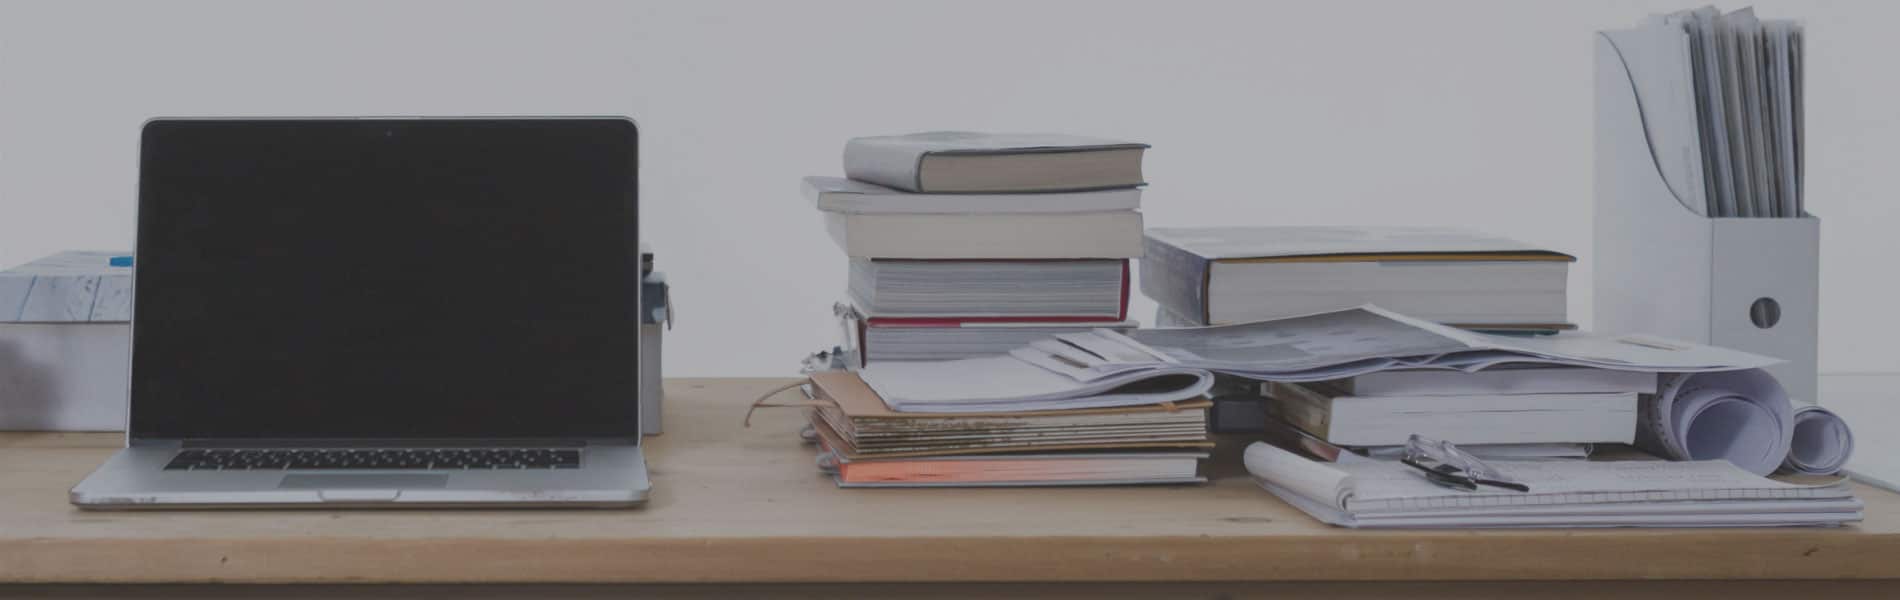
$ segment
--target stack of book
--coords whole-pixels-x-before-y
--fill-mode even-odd
[[[1141,290],[1160,305],[1162,325],[1190,326],[1228,324],[1283,318],[1369,304],[1414,317],[1477,330],[1551,332],[1573,328],[1566,315],[1567,274],[1574,257],[1503,238],[1447,228],[1251,227],[1156,228],[1146,233],[1146,255],[1141,262]]]
[[[1200,482],[1196,467],[1211,445],[1206,432],[1209,401],[1203,400],[1091,409],[928,413],[895,411],[855,372],[833,371],[812,374],[811,396],[821,405],[809,414],[821,452],[821,465],[843,487],[929,487],[1159,484]]]
[[[807,177],[803,193],[824,216],[827,231],[850,258],[849,309],[840,311],[859,366],[880,361],[942,360],[998,354],[1051,335],[1101,327],[1128,328],[1129,259],[1142,254],[1141,159],[1147,145],[1065,135],[937,132],[851,139],[844,150],[844,177]]]

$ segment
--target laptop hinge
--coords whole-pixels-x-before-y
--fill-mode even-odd
[[[478,447],[578,447],[587,445],[589,441],[570,439],[338,439],[226,439],[208,438],[182,440],[183,447],[295,448],[455,448]]]

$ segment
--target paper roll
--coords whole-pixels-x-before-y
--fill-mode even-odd
[[[1702,460],[1725,459],[1751,473],[1767,475],[1779,468],[1788,456],[1795,428],[1794,409],[1783,387],[1770,375],[1759,368],[1726,372],[1664,375],[1658,394],[1645,397],[1639,408],[1638,445],[1653,453],[1674,460]]]
[[[1795,409],[1794,413],[1790,451],[1782,466],[1784,470],[1805,474],[1833,474],[1839,472],[1850,458],[1853,450],[1853,436],[1845,421],[1830,411],[1814,405],[1804,405]]]

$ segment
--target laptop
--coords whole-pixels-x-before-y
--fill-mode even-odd
[[[639,440],[639,272],[637,127],[627,118],[333,119],[158,119],[145,124],[141,144],[127,446],[71,490],[71,503],[89,509],[201,507],[626,506],[643,502],[650,487]]]

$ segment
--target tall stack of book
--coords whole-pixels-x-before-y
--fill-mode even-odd
[[[1131,260],[1142,254],[1141,165],[1145,144],[1064,135],[935,132],[852,139],[843,151],[845,177],[807,177],[803,193],[823,215],[829,234],[850,259],[849,282],[840,314],[856,353],[846,360],[866,372],[927,361],[992,358],[1057,334],[1135,327],[1127,318]],[[931,413],[881,397],[858,373],[833,371],[813,375],[812,395],[823,405],[809,415],[826,466],[841,486],[1107,485],[1194,482],[1208,443],[1206,399],[1159,401],[1139,406],[1053,410],[1013,406]]]
[[[936,132],[906,135],[857,138],[847,142],[843,158],[846,178],[808,177],[802,191],[824,217],[827,231],[850,259],[849,309],[841,311],[859,366],[881,361],[954,359],[1003,353],[1049,335],[1101,327],[1128,328],[1129,260],[1142,254],[1141,160],[1147,145],[1064,135]]]

